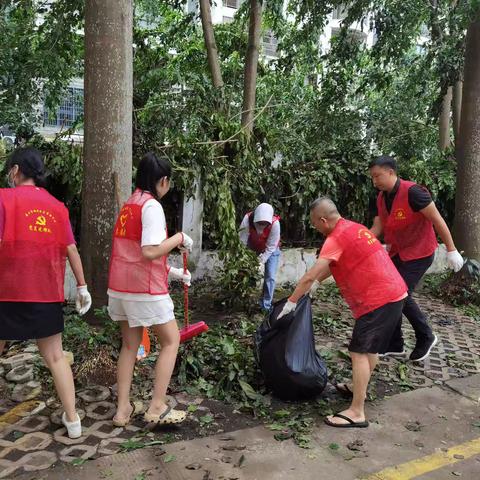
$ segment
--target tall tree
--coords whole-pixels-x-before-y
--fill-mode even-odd
[[[450,118],[452,102],[452,87],[448,87],[446,92],[443,98],[439,118],[439,146],[440,150],[446,150],[450,145]]]
[[[132,157],[132,0],[85,0],[85,109],[84,170],[82,208],[82,226],[81,247],[87,278],[92,294],[94,308],[105,304],[108,278],[108,261],[111,245],[111,234],[119,202],[126,199],[131,191]]]
[[[462,103],[463,81],[459,79],[455,83],[453,90],[452,111],[453,130],[454,134],[455,144],[457,144],[460,134],[461,105]]]
[[[247,134],[251,133],[253,129],[253,124],[255,108],[257,72],[259,53],[262,22],[262,4],[260,0],[250,0],[250,13],[248,43],[245,65],[244,76],[244,91],[241,124]]]
[[[455,223],[456,243],[466,256],[480,260],[480,211],[478,207],[480,200],[479,188],[480,182],[480,57],[478,53],[480,49],[480,9],[478,9],[474,20],[467,29],[464,75],[463,93],[460,126],[461,133],[457,146],[457,184],[455,208]]]
[[[223,87],[223,81],[218,54],[217,45],[215,39],[211,15],[210,0],[200,0],[200,11],[202,26],[207,54],[208,62],[213,84],[215,88],[219,88]]]

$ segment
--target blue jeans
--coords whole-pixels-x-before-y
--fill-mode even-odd
[[[270,256],[265,265],[264,277],[263,290],[263,295],[260,304],[261,308],[266,310],[270,310],[272,303],[275,286],[275,278],[279,263],[280,257],[280,250],[277,249],[274,253]]]

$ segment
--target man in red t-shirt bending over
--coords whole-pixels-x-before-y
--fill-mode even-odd
[[[288,300],[278,318],[294,311],[298,300],[309,291],[315,280],[322,281],[332,274],[342,295],[349,306],[356,320],[349,349],[352,361],[353,387],[345,383],[342,390],[354,394],[351,406],[346,410],[326,418],[325,421],[329,426],[342,428],[367,427],[368,423],[365,418],[364,405],[369,378],[378,361],[378,354],[387,347],[401,317],[404,300],[407,296],[407,286],[378,240],[365,226],[342,218],[332,200],[322,196],[312,204],[310,210],[311,223],[321,233],[327,237],[316,263],[299,281],[295,290]]]

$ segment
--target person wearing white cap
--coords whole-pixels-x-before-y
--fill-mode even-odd
[[[274,214],[273,207],[267,203],[262,203],[252,212],[248,212],[244,217],[240,226],[240,239],[243,244],[247,246],[258,254],[260,265],[264,267],[264,279],[262,299],[261,298],[260,305],[263,310],[269,311],[271,308],[275,285],[275,278],[278,267],[280,256],[280,252],[279,248],[280,242],[280,217]]]

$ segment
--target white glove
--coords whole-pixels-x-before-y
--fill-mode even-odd
[[[176,280],[180,280],[189,287],[191,284],[191,273],[187,270],[185,274],[183,268],[170,267],[169,273],[169,277]]]
[[[284,306],[282,310],[279,315],[278,314],[277,320],[287,315],[296,309],[296,305],[298,304],[291,302],[289,299]]]
[[[463,267],[464,261],[464,260],[460,253],[456,250],[451,251],[447,252],[447,262],[449,267],[455,271],[453,272],[457,272]]]
[[[193,243],[193,239],[183,232],[182,231],[182,236],[183,240],[181,246],[180,244],[180,249],[182,252],[185,251],[191,252],[192,251]]]
[[[91,296],[87,289],[87,285],[83,285],[81,286],[77,286],[76,307],[77,312],[81,315],[87,313],[91,306],[92,302]]]
[[[308,293],[308,294],[311,298],[316,292],[320,285],[320,282],[317,280],[315,280],[312,285]]]

